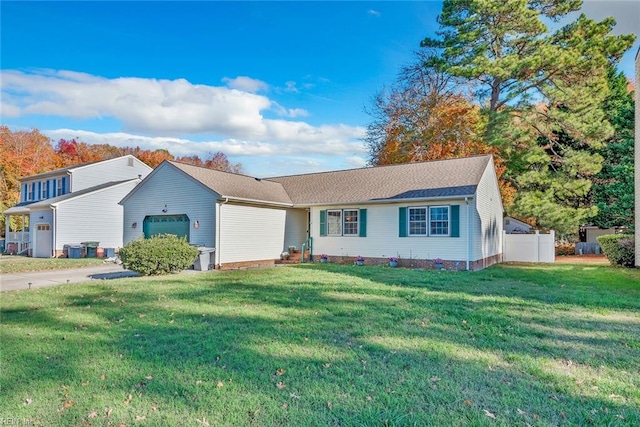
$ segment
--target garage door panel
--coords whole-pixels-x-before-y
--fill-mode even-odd
[[[190,221],[187,215],[183,214],[184,215],[157,215],[144,217],[143,228],[144,237],[148,238],[158,234],[172,234],[189,239],[189,229]]]

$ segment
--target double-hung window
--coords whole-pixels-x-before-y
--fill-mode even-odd
[[[343,222],[344,220],[343,235],[348,236],[358,236],[359,232],[358,221],[358,210],[344,210],[343,213],[344,217]]]
[[[449,236],[449,206],[437,206],[429,208],[429,226],[430,230],[429,232],[431,236]]]
[[[32,183],[28,184],[29,191],[28,192],[28,201],[34,201],[35,199],[35,183]]]
[[[63,187],[63,182],[62,178],[58,178],[56,181],[56,188],[57,186],[56,196],[58,196],[62,195],[64,190]]]
[[[345,236],[366,237],[366,229],[367,209],[335,209],[331,210],[320,210],[320,227],[319,232],[320,236]]]
[[[342,210],[327,210],[327,235],[332,236],[342,236]]]
[[[409,208],[409,235],[414,236],[427,236],[427,208],[422,207],[420,208]]]
[[[45,181],[41,183],[41,195],[40,199],[44,201],[47,197],[47,189],[48,181]]]
[[[415,207],[401,208],[400,215],[401,215],[400,224],[400,236],[451,236],[451,206],[430,206],[428,207]]]

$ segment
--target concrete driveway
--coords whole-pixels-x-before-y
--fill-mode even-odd
[[[126,277],[136,277],[138,274],[132,271],[124,269],[121,265],[113,264],[105,264],[101,265],[72,269],[6,274],[0,274],[0,291],[5,291],[37,288],[70,283],[77,283]]]

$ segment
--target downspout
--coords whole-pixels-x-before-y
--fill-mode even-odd
[[[470,228],[470,206],[469,202],[468,197],[465,196],[466,210],[466,223],[467,221],[466,230],[467,237],[466,248],[466,270],[469,271],[470,267],[470,254],[471,244],[470,242],[472,234]]]
[[[219,204],[218,218],[217,219],[218,231],[217,235],[218,239],[217,238],[218,242],[216,249],[216,254],[218,258],[218,268],[220,269],[222,268],[221,259],[221,254],[220,250],[221,244],[221,234],[222,230],[221,221],[222,205],[228,203],[229,199],[228,197],[225,197],[225,201]]]
[[[52,244],[53,246],[53,254],[54,258],[56,258],[57,252],[57,225],[56,227],[57,219],[57,207],[53,205],[51,205],[52,211],[52,222],[53,234],[52,238],[53,240]]]

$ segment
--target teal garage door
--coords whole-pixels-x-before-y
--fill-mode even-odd
[[[147,238],[159,234],[173,234],[179,237],[186,237],[189,241],[189,229],[190,221],[187,215],[183,214],[184,215],[157,215],[144,217],[143,228],[144,237]]]

